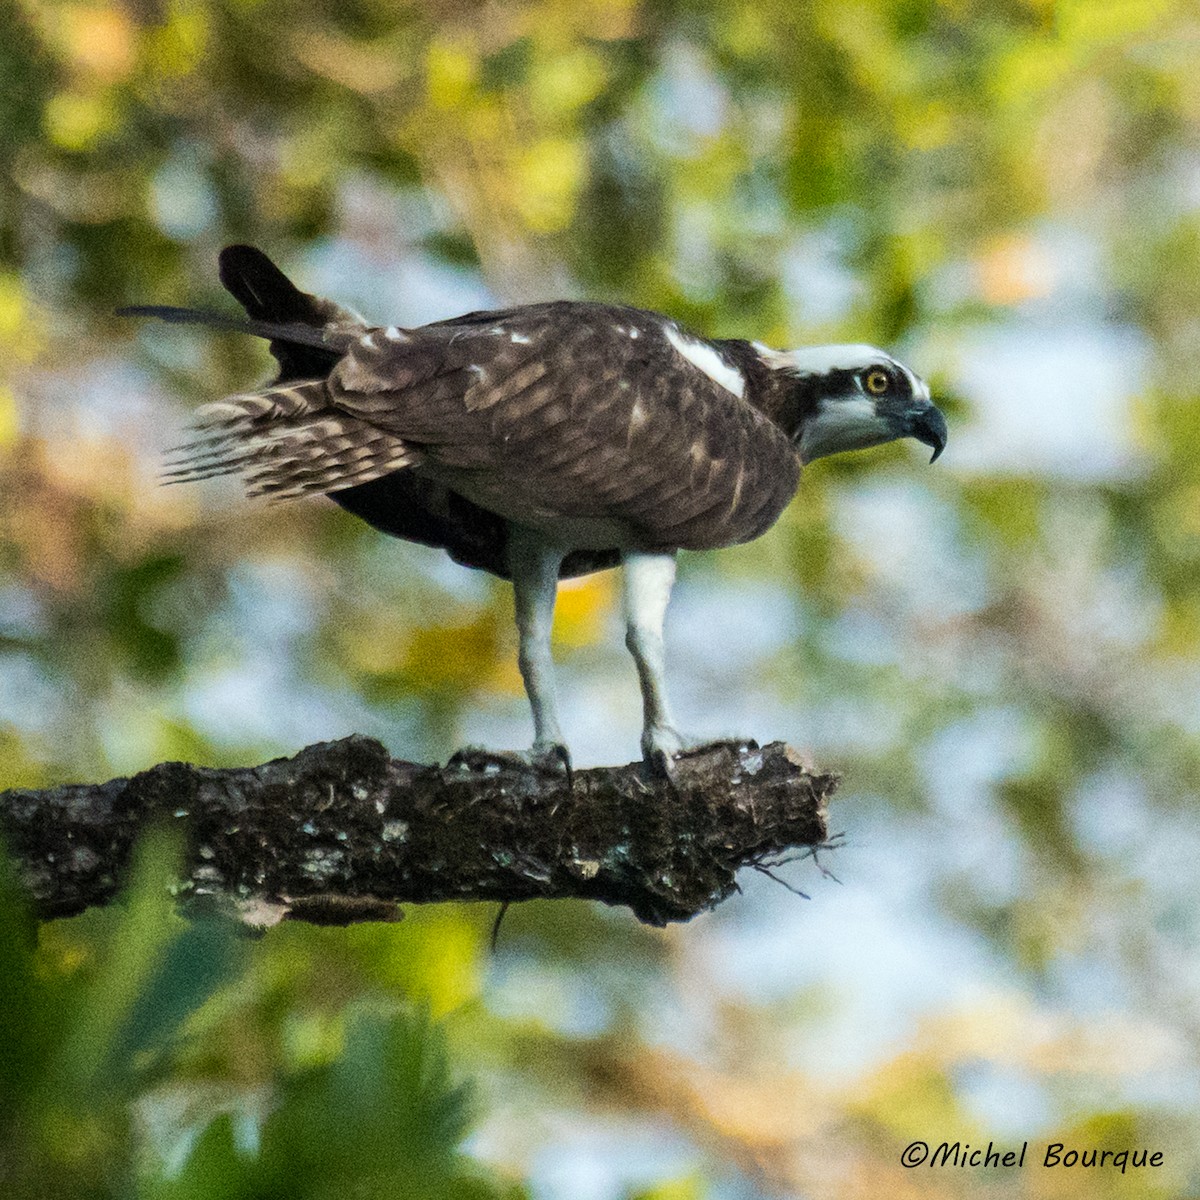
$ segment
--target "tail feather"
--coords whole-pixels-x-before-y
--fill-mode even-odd
[[[294,322],[283,323],[252,318],[248,319],[205,310],[155,305],[137,305],[118,308],[115,315],[125,317],[149,317],[176,324],[198,324],[226,331],[250,334],[272,341],[281,341],[341,353],[361,335],[357,332],[353,335],[332,327],[320,327]]]
[[[326,380],[337,361],[370,329],[360,316],[332,302],[300,291],[266,255],[253,247],[236,245],[225,248],[220,255],[220,281],[246,311],[245,318],[198,309],[151,305],[118,309],[118,315],[155,318],[169,323],[194,324],[266,338],[281,369],[275,384],[258,391],[228,396],[197,409],[192,427],[194,436],[168,451],[160,478],[165,483],[187,482],[240,473],[249,495],[281,500],[313,493],[335,493],[364,484],[422,461],[420,451],[353,414],[334,408]]]
[[[330,406],[326,380],[311,380],[307,382],[273,386],[256,392],[234,394],[221,401],[209,402],[196,411],[193,424],[198,428],[227,428],[252,423],[264,424],[270,421],[298,417],[326,409]]]
[[[355,486],[419,461],[420,453],[400,440],[355,416],[332,409],[324,379],[276,386],[256,393],[237,394],[199,408],[194,427],[200,435],[169,452],[161,478],[166,483],[188,482],[236,473],[242,474],[248,494],[283,499],[315,492],[329,492]]]

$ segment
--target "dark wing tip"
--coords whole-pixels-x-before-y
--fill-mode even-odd
[[[237,271],[258,269],[283,274],[263,250],[247,244],[234,243],[226,246],[219,252],[218,263],[222,278],[226,270]]]
[[[319,326],[327,324],[313,298],[299,290],[267,254],[255,247],[242,244],[234,244],[221,249],[218,260],[220,282],[252,318],[283,323],[293,322]]]

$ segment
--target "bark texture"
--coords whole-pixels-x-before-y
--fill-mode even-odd
[[[575,897],[628,906],[640,920],[656,925],[687,919],[716,905],[736,889],[735,872],[744,865],[764,867],[796,848],[821,846],[826,840],[826,801],[838,778],[810,772],[788,746],[720,743],[700,748],[679,759],[673,781],[651,778],[640,764],[575,772],[572,786],[561,776],[537,772],[508,756],[466,751],[442,767],[392,760],[379,742],[355,735],[251,768],[217,769],[166,762],[126,780],[0,793],[0,831],[41,919],[70,916],[117,894],[138,835],[153,823],[181,824],[186,832],[185,891],[196,897],[228,898],[251,924],[268,924],[283,917],[328,923],[397,918],[399,903]]]

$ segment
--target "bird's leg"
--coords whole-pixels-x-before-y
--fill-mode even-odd
[[[531,757],[536,764],[547,765],[558,762],[570,773],[570,758],[559,726],[551,644],[551,636],[559,570],[565,552],[532,531],[513,526],[509,537],[508,564],[514,586],[515,614],[519,640],[518,663],[532,709],[535,734]]]
[[[666,695],[663,627],[666,610],[675,578],[676,567],[674,554],[630,552],[623,555],[623,595],[626,624],[626,644],[637,666],[643,699],[644,719],[641,747],[646,762],[665,774],[670,774],[672,760],[685,746],[685,740],[676,729],[670,714]]]

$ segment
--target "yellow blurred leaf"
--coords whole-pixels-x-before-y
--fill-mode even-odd
[[[1069,75],[1076,65],[1075,56],[1071,48],[1055,41],[1033,40],[1022,42],[1011,52],[997,61],[991,76],[992,87],[1000,105],[1020,109],[1030,100],[1039,97]]]
[[[749,57],[769,50],[777,33],[767,13],[758,4],[740,3],[736,9],[727,10],[727,18],[718,32],[725,45],[736,54],[742,57]]]
[[[346,931],[347,942],[356,951],[367,970],[384,986],[402,991],[409,999],[426,1003],[435,1018],[457,1009],[477,996],[481,985],[480,957],[486,925],[464,906],[434,905],[406,908],[403,921],[393,924],[357,925]]]
[[[427,90],[430,101],[435,108],[452,109],[464,107],[470,99],[478,72],[478,63],[475,56],[462,44],[439,40],[430,44],[426,58]]]
[[[284,141],[280,148],[280,167],[285,184],[289,187],[305,189],[323,185],[328,181],[336,159],[327,144],[328,133],[325,127],[317,125],[304,128],[295,136]]]
[[[519,157],[514,166],[514,174],[517,187],[516,201],[518,210],[530,229],[542,233],[556,232],[566,226],[573,216],[576,198],[584,178],[586,169],[583,147],[576,141],[564,138],[547,138],[538,142]]]
[[[930,151],[946,145],[952,140],[954,133],[954,110],[942,100],[933,100],[902,116],[898,122],[898,134],[911,148],[922,151]]]
[[[66,150],[81,151],[89,149],[116,125],[116,110],[110,98],[102,93],[62,92],[51,98],[44,111],[44,127],[50,141]]]
[[[603,89],[607,79],[607,70],[600,57],[588,49],[581,47],[557,56],[539,65],[530,82],[532,106],[548,117],[574,110],[593,100]]]
[[[468,694],[489,677],[496,658],[496,626],[489,612],[485,611],[476,619],[465,622],[417,629],[409,635],[404,663],[404,672],[430,690],[446,690]]]
[[[9,725],[0,724],[0,777],[4,788],[37,788],[46,786],[49,782],[44,765],[36,761],[31,757],[20,733]]]
[[[690,1175],[682,1178],[661,1182],[648,1189],[636,1192],[631,1196],[629,1200],[701,1200],[709,1194],[709,1189],[704,1179],[698,1175]]]
[[[554,634],[556,642],[564,646],[575,648],[594,643],[603,631],[616,600],[616,574],[608,571],[568,581],[560,585],[556,604]]]
[[[1137,34],[1150,31],[1176,7],[1168,0],[1061,0],[1057,8],[1057,26],[1063,41],[1074,43],[1108,43],[1127,40]]]
[[[1154,649],[1156,654],[1161,660],[1170,661],[1182,658],[1194,660],[1200,657],[1200,599],[1191,597],[1168,601],[1163,607],[1158,626]]]
[[[281,1028],[283,1044],[289,1065],[295,1068],[311,1068],[334,1060],[343,1052],[345,1044],[345,1012],[331,1013],[318,1008],[306,1011],[296,1011],[289,1013]],[[300,970],[300,958],[292,963],[293,972]]]
[[[933,1055],[913,1051],[903,1053],[880,1067],[871,1079],[864,1081],[851,1106],[883,1125],[899,1139],[922,1136],[930,1130],[949,1129],[961,1131],[964,1138],[973,1135],[973,1123],[962,1109],[953,1083],[946,1071]]]
[[[204,59],[209,39],[209,17],[203,6],[177,0],[168,10],[169,18],[146,34],[146,56],[150,72],[156,77],[183,77],[195,72]]]

